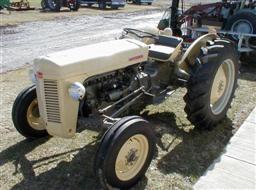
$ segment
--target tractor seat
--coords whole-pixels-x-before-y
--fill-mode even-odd
[[[149,57],[156,60],[163,61],[163,62],[168,61],[176,49],[182,41],[182,39],[177,37],[169,36],[164,36],[160,35],[158,40],[157,40],[155,44],[153,44],[149,45]]]

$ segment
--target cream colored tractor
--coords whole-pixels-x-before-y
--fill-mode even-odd
[[[125,28],[120,39],[81,47],[55,53],[35,59],[33,67],[32,80],[34,84],[21,92],[15,100],[12,112],[13,122],[17,130],[24,136],[28,138],[38,138],[48,135],[69,138],[75,136],[78,121],[89,122],[93,119],[99,121],[107,129],[101,140],[95,159],[95,171],[104,188],[112,187],[123,188],[131,187],[144,175],[152,160],[155,148],[155,137],[149,122],[139,116],[126,116],[129,110],[141,104],[156,104],[164,100],[180,87],[187,87],[187,92],[184,98],[186,105],[185,110],[188,119],[196,128],[208,129],[213,127],[224,118],[231,104],[237,83],[238,71],[239,64],[237,51],[231,42],[220,38],[215,34],[207,34],[197,39],[186,51],[183,47],[183,38],[174,37],[170,28],[163,31],[147,32],[137,29]]]

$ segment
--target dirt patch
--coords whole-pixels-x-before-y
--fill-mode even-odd
[[[252,66],[244,65],[241,69],[239,84],[234,101],[226,119],[213,130],[200,132],[194,129],[187,119],[183,110],[185,105],[181,97],[182,97],[186,90],[180,89],[164,103],[156,106],[149,106],[143,111],[142,115],[152,123],[157,137],[157,152],[153,161],[146,175],[133,189],[191,189],[196,180],[203,174],[214,159],[218,157],[232,136],[256,105],[256,67]],[[84,129],[72,139],[48,138],[32,141],[26,140],[16,132],[11,121],[11,108],[16,95],[26,86],[30,84],[27,74],[29,67],[0,75],[1,79],[0,83],[1,93],[0,111],[1,118],[0,131],[1,135],[0,144],[0,188],[5,189],[87,189],[93,190],[100,188],[93,172],[93,155],[95,154],[98,144],[99,134],[92,130]]]

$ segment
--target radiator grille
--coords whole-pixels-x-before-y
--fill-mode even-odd
[[[49,80],[45,79],[44,82],[44,88],[45,100],[46,108],[47,120],[48,122],[61,123],[60,112],[59,100],[58,91],[58,86],[57,81],[53,80]]]

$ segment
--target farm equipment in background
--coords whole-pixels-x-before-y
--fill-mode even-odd
[[[27,0],[23,0],[12,2],[9,1],[11,0],[1,0],[0,5],[0,10],[5,8],[10,11],[12,10],[19,11],[29,10],[33,10],[36,8],[31,7],[29,1]]]
[[[90,7],[95,4],[98,4],[99,8],[102,9],[102,10],[107,8],[107,6],[111,7],[113,9],[118,9],[120,7],[124,7],[126,3],[126,1],[124,0],[81,0],[81,4],[85,4],[89,7]]]
[[[30,10],[34,10],[35,8],[30,6],[30,4],[28,0],[19,0],[21,1],[11,2],[10,5],[10,9],[13,10],[19,11]]]
[[[196,39],[201,35],[208,32],[210,28],[214,28],[218,34],[227,37],[231,39],[237,43],[238,49],[241,54],[249,54],[256,51],[256,0],[223,0],[220,2],[205,4],[201,4],[193,6],[186,10],[184,10],[185,5],[184,0],[173,0],[172,5],[165,13],[159,23],[158,28],[162,30],[168,27],[173,28],[174,35],[183,37],[185,41],[191,42]]]
[[[62,6],[63,7],[67,7],[72,11],[78,11],[78,10],[80,7],[80,0],[42,0],[41,2],[41,6],[43,10],[47,10],[55,12],[59,12]]]
[[[10,0],[1,0],[0,3],[0,10],[4,9],[4,8],[8,9],[10,6]]]
[[[132,2],[132,3],[141,5],[144,4],[152,5],[152,4],[154,0],[127,0],[127,2]]]

